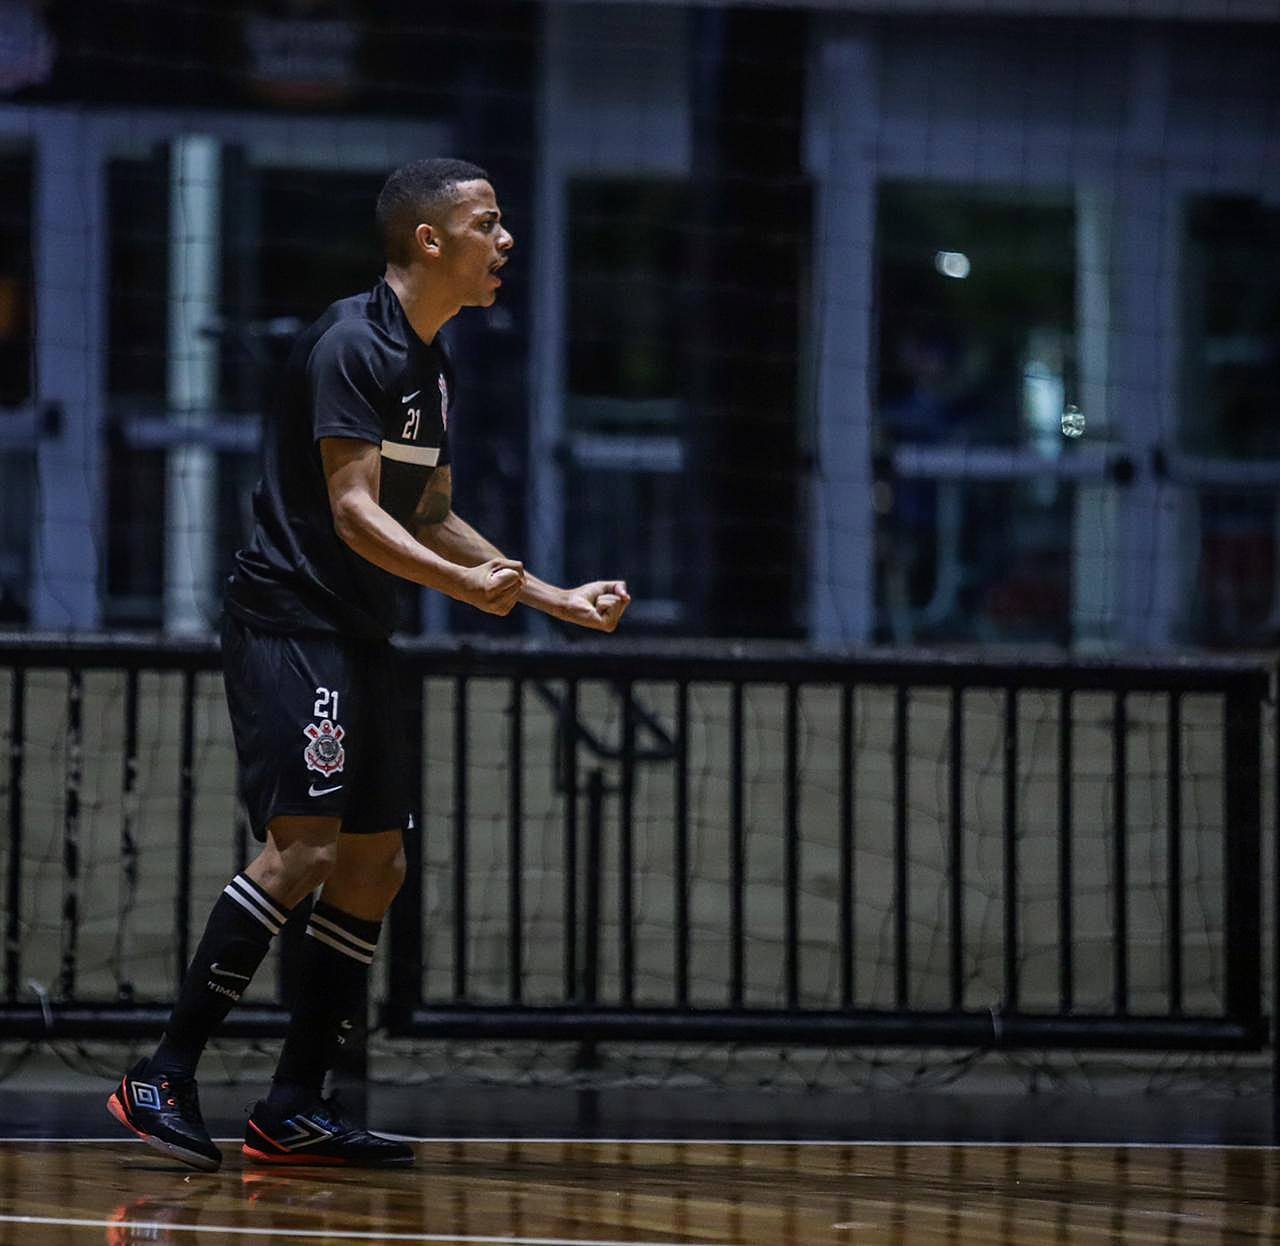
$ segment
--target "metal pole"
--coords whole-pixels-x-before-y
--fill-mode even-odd
[[[15,665],[12,678],[10,709],[9,768],[9,855],[5,963],[6,996],[10,1005],[17,1001],[22,967],[23,823],[26,667]]]
[[[201,332],[218,314],[220,251],[220,149],[216,138],[189,134],[175,140],[170,148],[170,207],[167,401],[172,421],[194,432],[208,424],[218,391],[218,343]],[[214,453],[205,446],[179,445],[169,451],[167,468],[164,614],[166,631],[183,634],[208,632],[213,614],[213,583],[216,489]]]

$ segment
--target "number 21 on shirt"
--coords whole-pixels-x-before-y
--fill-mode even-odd
[[[416,440],[419,427],[421,412],[421,408],[408,408],[407,417],[402,434],[403,440]]]

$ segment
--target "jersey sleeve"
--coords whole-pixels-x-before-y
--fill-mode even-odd
[[[312,434],[315,440],[325,437],[349,438],[380,444],[384,436],[380,405],[384,388],[378,373],[376,349],[366,328],[357,321],[349,325],[339,322],[323,335],[312,350],[307,366],[307,378],[311,401]]]
[[[451,466],[449,427],[457,397],[457,383],[451,350],[442,335],[438,335],[437,340],[445,383],[445,390],[442,396],[442,430],[438,466]]]

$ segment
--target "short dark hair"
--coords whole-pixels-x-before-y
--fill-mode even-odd
[[[474,164],[453,158],[428,158],[403,165],[390,174],[378,195],[375,213],[386,259],[389,263],[407,264],[412,256],[413,236],[417,226],[452,200],[454,189],[459,183],[477,180],[488,180],[488,172]]]

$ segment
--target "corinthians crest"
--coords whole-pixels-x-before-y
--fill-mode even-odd
[[[318,772],[327,777],[343,769],[345,758],[345,752],[341,742],[345,736],[344,728],[326,719],[318,723],[309,723],[302,732],[310,740],[303,753],[307,768]]]

